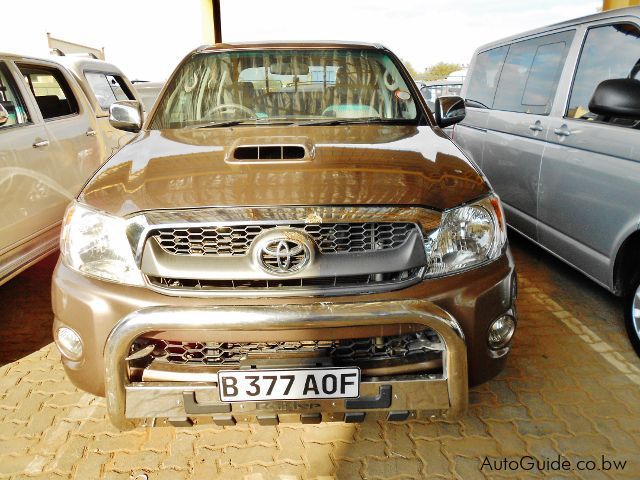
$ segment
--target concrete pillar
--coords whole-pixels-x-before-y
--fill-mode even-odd
[[[603,11],[611,10],[621,8],[633,6],[640,6],[640,0],[603,0]]]
[[[203,42],[209,44],[213,44],[215,41],[213,18],[213,7],[212,0],[201,0],[201,16],[202,28]]]
[[[221,32],[221,23],[220,0],[201,0],[202,24],[203,38],[205,43],[222,43]]]

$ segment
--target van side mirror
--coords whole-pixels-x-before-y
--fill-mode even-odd
[[[7,123],[9,119],[9,115],[6,109],[0,103],[0,126],[1,126]]]
[[[466,112],[464,100],[458,96],[441,96],[436,99],[435,102],[434,112],[437,124],[442,128],[450,126],[460,122],[465,118]]]
[[[609,117],[633,119],[640,119],[640,81],[635,79],[626,78],[622,79],[611,79],[601,82],[597,87],[588,105],[589,111],[598,115]]]
[[[127,100],[125,101],[114,102],[109,109],[109,121],[112,126],[117,129],[136,133],[141,129],[143,121],[143,109],[140,102],[133,100]]]

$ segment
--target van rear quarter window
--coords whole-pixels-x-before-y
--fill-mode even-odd
[[[497,110],[546,115],[550,112],[552,101],[555,94],[565,58],[575,32],[571,31],[538,37],[524,41],[515,43],[511,45],[501,73],[493,108]]]
[[[496,89],[501,70],[508,50],[508,46],[503,46],[477,54],[475,65],[471,74],[470,83],[467,91],[466,100],[473,103],[469,106],[473,106],[474,103],[481,107],[492,108]]]

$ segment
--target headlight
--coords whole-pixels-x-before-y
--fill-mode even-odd
[[[425,243],[425,251],[427,258],[425,278],[429,278],[448,274],[474,267],[499,257],[506,240],[506,233],[503,214],[499,199],[493,194],[475,203],[461,206],[443,213],[439,228],[430,234]]]
[[[70,268],[88,276],[124,284],[140,286],[144,285],[143,277],[135,262],[132,250],[126,235],[126,221],[121,218],[112,216],[92,209],[74,201],[66,210],[61,240],[61,253],[63,262]]]

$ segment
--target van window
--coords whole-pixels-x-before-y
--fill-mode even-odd
[[[4,124],[0,125],[0,129],[6,128],[17,125],[25,124],[30,122],[29,115],[24,102],[16,85],[6,65],[0,61],[0,105],[2,105],[8,114],[8,119]]]
[[[494,49],[479,53],[476,57],[474,68],[470,75],[469,86],[466,93],[466,100],[471,107],[477,107],[492,108],[496,89],[501,70],[508,50],[508,46],[503,46]]]
[[[60,117],[76,114],[79,112],[78,104],[68,84],[61,71],[56,68],[31,65],[18,65],[18,66],[34,96],[44,119],[48,120]]]
[[[100,106],[103,110],[108,110],[112,103],[123,100],[131,100],[135,99],[126,84],[120,76],[102,72],[85,72],[85,76],[91,88],[97,99]]]
[[[601,119],[589,111],[588,104],[598,84],[605,80],[615,78],[640,78],[640,31],[637,26],[629,24],[617,24],[589,29],[580,57],[574,80],[566,116],[571,118],[594,121],[605,121],[622,126],[634,126],[637,122],[632,120],[611,118]]]
[[[502,70],[493,107],[498,110],[545,115],[549,114],[567,53],[575,32],[569,31],[540,37],[512,44]]]

